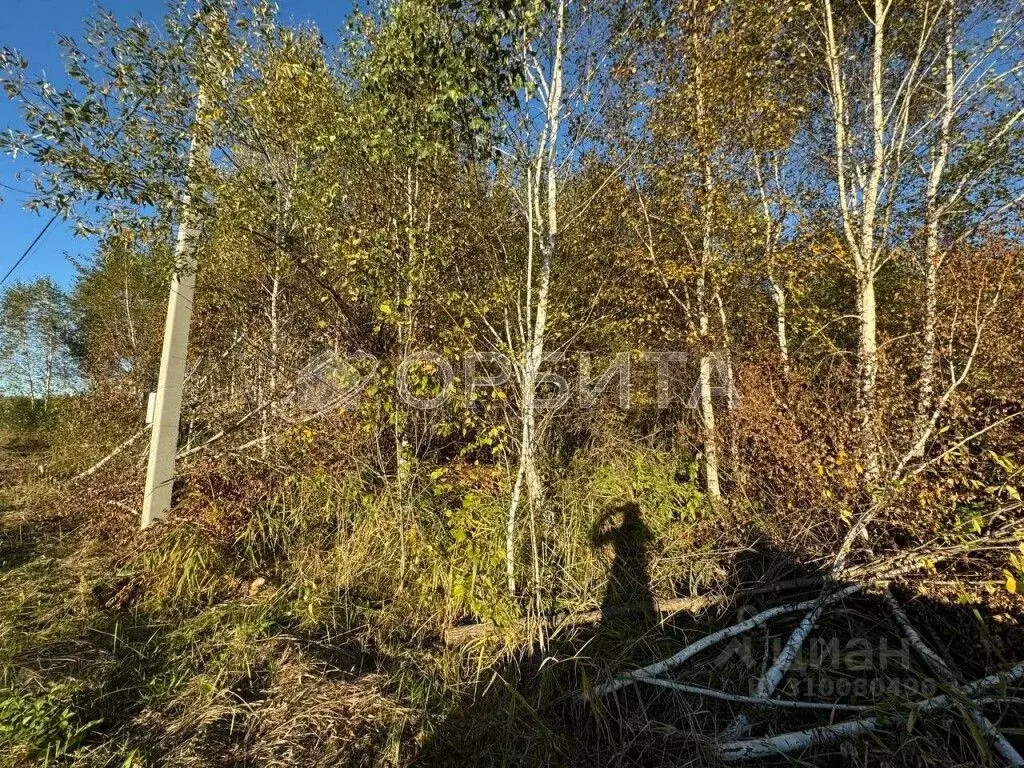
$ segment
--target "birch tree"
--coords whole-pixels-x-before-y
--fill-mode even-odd
[[[74,374],[69,346],[72,328],[67,296],[48,278],[41,278],[33,282],[16,284],[6,289],[0,297],[0,385],[7,394],[23,396],[39,402],[45,410],[54,394],[67,392],[74,383]]]
[[[994,3],[991,7],[962,4],[949,0],[941,10],[941,46],[931,73],[932,90],[936,95],[927,106],[922,145],[923,199],[923,247],[916,261],[923,278],[923,297],[919,379],[915,419],[908,450],[896,465],[894,475],[897,480],[910,461],[922,458],[951,398],[970,372],[976,352],[956,364],[949,382],[941,386],[938,381],[939,287],[949,250],[966,246],[982,228],[993,234],[1006,232],[1019,218],[1023,195],[1018,188],[1023,169],[1019,160],[1023,136],[1019,75],[1024,67],[1020,60],[1023,11]]]
[[[760,128],[766,106],[755,82],[770,80],[781,60],[771,38],[760,35],[765,9],[753,3],[731,3],[718,6],[690,3],[673,9],[655,23],[654,46],[668,52],[650,56],[649,70],[638,75],[652,81],[643,89],[650,113],[644,124],[642,153],[636,180],[637,234],[645,250],[659,288],[671,299],[689,348],[695,351],[697,380],[690,402],[698,415],[705,486],[710,504],[715,508],[722,503],[720,405],[734,406],[737,387],[730,348],[729,292],[751,245],[751,228],[767,233],[760,246],[763,259],[771,261],[783,226],[766,178],[744,190],[753,161],[751,147],[764,151],[768,143],[764,136],[776,129],[776,111],[769,105],[771,129]],[[784,296],[780,277],[772,297],[777,303],[782,295],[780,349],[786,349]],[[733,447],[731,473],[738,476],[740,467]],[[715,392],[727,394],[716,406]]]
[[[839,230],[843,238],[846,264],[854,280],[858,338],[857,410],[866,490],[873,494],[881,489],[886,460],[879,434],[879,306],[875,289],[879,273],[908,249],[901,233],[915,226],[908,218],[921,211],[922,245],[919,258],[923,280],[920,377],[910,450],[895,463],[897,476],[912,458],[921,456],[951,392],[936,394],[936,286],[948,246],[977,232],[983,220],[994,227],[999,216],[1012,211],[1019,198],[1012,194],[1014,173],[1006,162],[1021,115],[1007,91],[1021,65],[1012,52],[1019,46],[1019,9],[962,7],[954,0],[914,3],[877,0],[863,12],[825,0],[818,21],[823,47],[833,155],[831,159]],[[973,206],[975,215],[950,227],[956,206],[970,190],[993,189],[1004,190],[987,205]],[[918,188],[923,200],[919,206],[912,202]]]
[[[537,390],[544,361],[553,264],[558,243],[559,211],[558,195],[564,149],[562,129],[566,31],[566,0],[559,0],[551,13],[542,15],[536,37],[524,37],[523,114],[520,120],[521,144],[511,155],[517,167],[514,176],[523,184],[521,202],[526,222],[524,250],[525,268],[518,309],[518,342],[510,345],[518,350],[515,363],[519,387],[521,429],[517,467],[508,510],[506,529],[506,569],[509,593],[516,591],[515,559],[519,510],[525,498],[532,518],[544,501],[544,489],[538,466],[538,419]],[[510,340],[513,329],[509,326],[506,335]],[[545,35],[554,40],[545,46]]]
[[[824,0],[818,22],[822,37],[826,76],[825,88],[831,108],[829,118],[834,154],[831,162],[840,230],[844,241],[846,263],[854,281],[857,324],[857,407],[865,487],[870,494],[878,492],[882,470],[878,398],[879,347],[876,281],[879,273],[893,255],[891,227],[917,135],[912,119],[936,39],[940,3],[923,5],[919,14],[895,4],[893,0],[876,0],[864,9],[843,6],[842,13],[836,11],[832,0]],[[900,19],[900,51],[889,38],[894,19]],[[868,41],[863,49],[855,48],[860,38]]]

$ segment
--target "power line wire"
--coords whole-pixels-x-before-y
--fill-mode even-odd
[[[0,280],[0,288],[7,281],[14,272],[23,262],[31,252],[57,218],[58,214],[54,214],[47,222],[12,266]]]
[[[0,280],[0,288],[8,280],[13,273],[24,261],[57,218],[59,214],[54,214],[44,226],[14,264]],[[128,120],[132,118],[144,101],[144,97],[140,97],[128,112],[121,115],[121,119],[117,129],[113,135],[114,139],[118,138],[125,127]],[[200,16],[195,16],[189,26],[182,39],[182,44],[186,43],[198,26]],[[165,61],[159,73],[163,74],[169,65]],[[0,186],[16,191],[14,187],[1,183]]]
[[[24,190],[6,183],[0,182],[0,188],[3,188],[22,195],[32,196],[33,192],[26,190]]]

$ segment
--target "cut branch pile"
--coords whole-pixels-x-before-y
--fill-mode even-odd
[[[826,609],[862,591],[863,584],[852,584],[839,589],[827,587],[814,599],[769,608],[743,621],[713,632],[690,644],[669,658],[629,672],[593,688],[589,699],[606,696],[633,684],[644,683],[667,688],[686,694],[745,705],[796,710],[825,710],[831,714],[877,710],[875,706],[781,699],[775,697],[775,693],[814,627]],[[1017,701],[1011,698],[981,698],[995,688],[1017,682],[1024,678],[1024,661],[1003,671],[967,684],[961,684],[951,668],[924,640],[887,589],[884,598],[910,644],[936,676],[947,693],[911,703],[906,712],[885,712],[821,726],[769,736],[749,738],[750,722],[746,714],[740,714],[725,731],[717,747],[720,758],[726,762],[738,762],[798,752],[817,746],[852,740],[886,726],[912,720],[915,715],[939,712],[961,707],[990,742],[994,751],[1006,766],[1024,766],[1024,759],[999,730],[982,712],[982,703]],[[662,677],[668,672],[681,666],[698,654],[725,640],[747,633],[781,616],[801,612],[805,614],[771,665],[762,675],[752,696],[701,686],[691,685]]]

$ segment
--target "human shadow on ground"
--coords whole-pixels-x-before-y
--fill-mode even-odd
[[[719,764],[715,741],[740,712],[750,716],[752,736],[787,732],[863,716],[845,711],[808,711],[756,708],[647,684],[631,684],[608,696],[590,696],[595,686],[623,673],[669,657],[696,640],[768,608],[814,598],[820,593],[820,571],[770,547],[748,549],[734,559],[725,584],[734,597],[695,613],[666,614],[650,589],[651,534],[638,507],[628,505],[608,511],[593,537],[595,546],[612,546],[613,556],[598,623],[555,634],[544,651],[524,651],[484,671],[477,686],[433,727],[415,764],[426,766],[699,766]],[[964,708],[899,720],[918,701],[946,692],[910,645],[879,594],[855,595],[824,614],[778,691],[781,698],[871,707],[886,726],[853,748],[839,744],[822,745],[770,764],[843,765],[995,764],[988,740],[979,734]],[[922,597],[920,581],[910,581],[893,590],[927,643],[950,661],[960,680],[971,682],[1021,661],[1024,635],[1019,625],[1008,623],[997,601]],[[748,696],[805,612],[794,612],[738,637],[715,645],[666,677]],[[1024,751],[1019,708],[1011,704],[988,704],[984,712]],[[999,691],[1002,697],[1014,697],[1013,687]],[[788,584],[793,588],[773,590],[770,584]],[[482,658],[467,650],[467,659]]]
[[[610,544],[613,550],[613,559],[601,608],[603,622],[616,621],[626,616],[640,621],[653,622],[656,616],[654,597],[651,586],[649,558],[649,548],[655,536],[644,521],[639,506],[632,502],[619,507],[611,508],[606,512],[592,538],[595,548]]]

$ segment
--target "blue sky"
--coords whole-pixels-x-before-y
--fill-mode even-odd
[[[109,0],[98,4],[89,0],[2,0],[0,18],[0,46],[16,47],[28,60],[32,74],[44,72],[56,82],[61,82],[62,65],[57,44],[59,35],[80,36],[84,21],[100,4],[123,19],[139,15],[151,20],[162,18],[164,7],[164,0]],[[0,155],[0,221],[0,275],[6,273],[51,216],[48,212],[32,213],[21,207],[25,196],[9,188],[31,189],[32,164]],[[26,280],[48,274],[65,286],[70,285],[74,272],[67,256],[83,260],[93,251],[93,241],[75,237],[71,227],[63,222],[56,222],[14,274],[12,280]],[[334,40],[351,7],[350,0],[278,0],[280,21],[287,24],[316,23],[327,40]],[[16,105],[0,94],[0,130],[21,126],[22,122]]]

